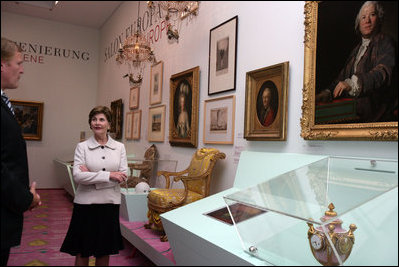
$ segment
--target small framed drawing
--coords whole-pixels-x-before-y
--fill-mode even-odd
[[[132,139],[134,140],[138,140],[140,139],[141,127],[141,110],[138,110],[133,112],[132,125]]]
[[[15,113],[15,117],[22,129],[22,135],[25,140],[29,140],[40,141],[42,138],[42,133],[43,111],[43,102],[20,101],[18,100],[10,100]]]
[[[125,136],[126,140],[130,140],[132,139],[132,135],[133,117],[133,112],[127,112],[126,114],[125,131]]]
[[[112,119],[110,133],[111,137],[115,139],[120,139],[122,138],[122,134],[123,114],[123,103],[121,99],[116,100],[111,102],[111,107]]]
[[[161,105],[163,106],[151,107],[149,108],[148,133],[148,141],[153,142],[162,142],[164,141],[165,129],[165,105]]]
[[[158,104],[162,102],[162,97],[163,77],[163,63],[164,62],[160,61],[159,62],[151,66],[151,70],[150,91],[150,104]]]
[[[235,90],[236,82],[236,63],[237,41],[238,16],[235,16],[210,30],[209,47],[208,90],[208,95],[214,94],[231,90]]]
[[[130,90],[129,105],[129,109],[133,109],[138,108],[139,104],[139,87],[132,87]]]
[[[172,146],[182,146],[197,147],[198,127],[198,122],[199,110],[198,106],[199,96],[199,66],[187,70],[173,75],[170,77],[170,102],[169,125],[169,141]]]
[[[206,144],[234,144],[234,133],[235,111],[235,95],[213,99],[205,100],[204,115],[204,125],[203,142]]]
[[[244,134],[244,138],[248,140],[272,140],[281,141],[286,140],[287,106],[287,101],[289,62],[285,62],[271,66],[252,71],[246,73],[246,88],[245,111]]]

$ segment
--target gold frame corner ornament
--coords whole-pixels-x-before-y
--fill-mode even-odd
[[[361,140],[384,141],[398,141],[398,121],[386,122],[356,123],[340,124],[315,124],[315,97],[316,65],[317,32],[318,20],[318,10],[320,1],[306,1],[304,7],[304,13],[305,17],[304,22],[305,26],[304,43],[304,72],[303,91],[302,116],[300,120],[301,130],[301,137],[307,140]]]

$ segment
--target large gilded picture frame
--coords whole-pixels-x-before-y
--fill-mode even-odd
[[[43,102],[26,101],[14,100],[10,100],[11,103],[14,109],[15,117],[21,127],[24,140],[41,141],[42,139],[43,117],[43,106],[44,106]]]
[[[199,100],[199,66],[198,66],[182,72],[172,75],[170,79],[170,98],[169,129],[169,141],[172,146],[180,146],[197,147],[198,131],[198,124],[199,108],[198,104]]]
[[[246,88],[245,109],[244,138],[248,140],[261,141],[271,140],[278,141],[282,141],[286,140],[287,109],[288,95],[289,67],[289,61],[251,71],[246,73]]]
[[[387,97],[373,99],[383,99],[384,103],[378,103],[374,106],[378,108],[387,105],[385,116],[378,121],[365,116],[370,109],[362,108],[364,105],[360,98],[366,96],[365,89],[359,94],[335,97],[334,94],[330,94],[329,100],[320,100],[320,93],[328,87],[334,89],[334,80],[345,72],[345,63],[349,66],[351,55],[354,59],[361,40],[360,35],[356,35],[355,28],[355,18],[364,2],[346,1],[344,8],[341,2],[337,3],[328,1],[323,2],[307,1],[304,8],[305,20],[304,53],[304,74],[303,97],[301,125],[301,136],[306,140],[373,140],[388,141],[398,140],[397,93],[397,66],[393,67],[392,75],[389,86],[394,90],[384,90],[392,94]],[[397,50],[397,2],[380,2],[385,11],[384,23],[381,28],[381,32],[396,38],[396,52]],[[369,51],[365,50],[364,55],[356,66],[360,66]],[[335,41],[328,38],[337,38]],[[340,14],[338,18],[335,14]],[[366,89],[366,84],[362,84]],[[361,112],[361,108],[366,111]]]

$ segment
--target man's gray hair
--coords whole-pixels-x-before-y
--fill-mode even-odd
[[[378,24],[381,25],[383,20],[384,15],[384,11],[382,5],[377,1],[366,1],[361,7],[356,17],[355,24],[355,31],[358,31],[359,28],[360,18],[361,11],[367,6],[372,5],[374,5],[378,18]]]

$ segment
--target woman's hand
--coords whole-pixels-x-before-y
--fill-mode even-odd
[[[84,165],[82,165],[78,168],[83,172],[89,172],[89,169]]]
[[[127,178],[126,174],[122,172],[110,172],[110,180],[113,180],[119,183],[120,183],[126,180]]]

